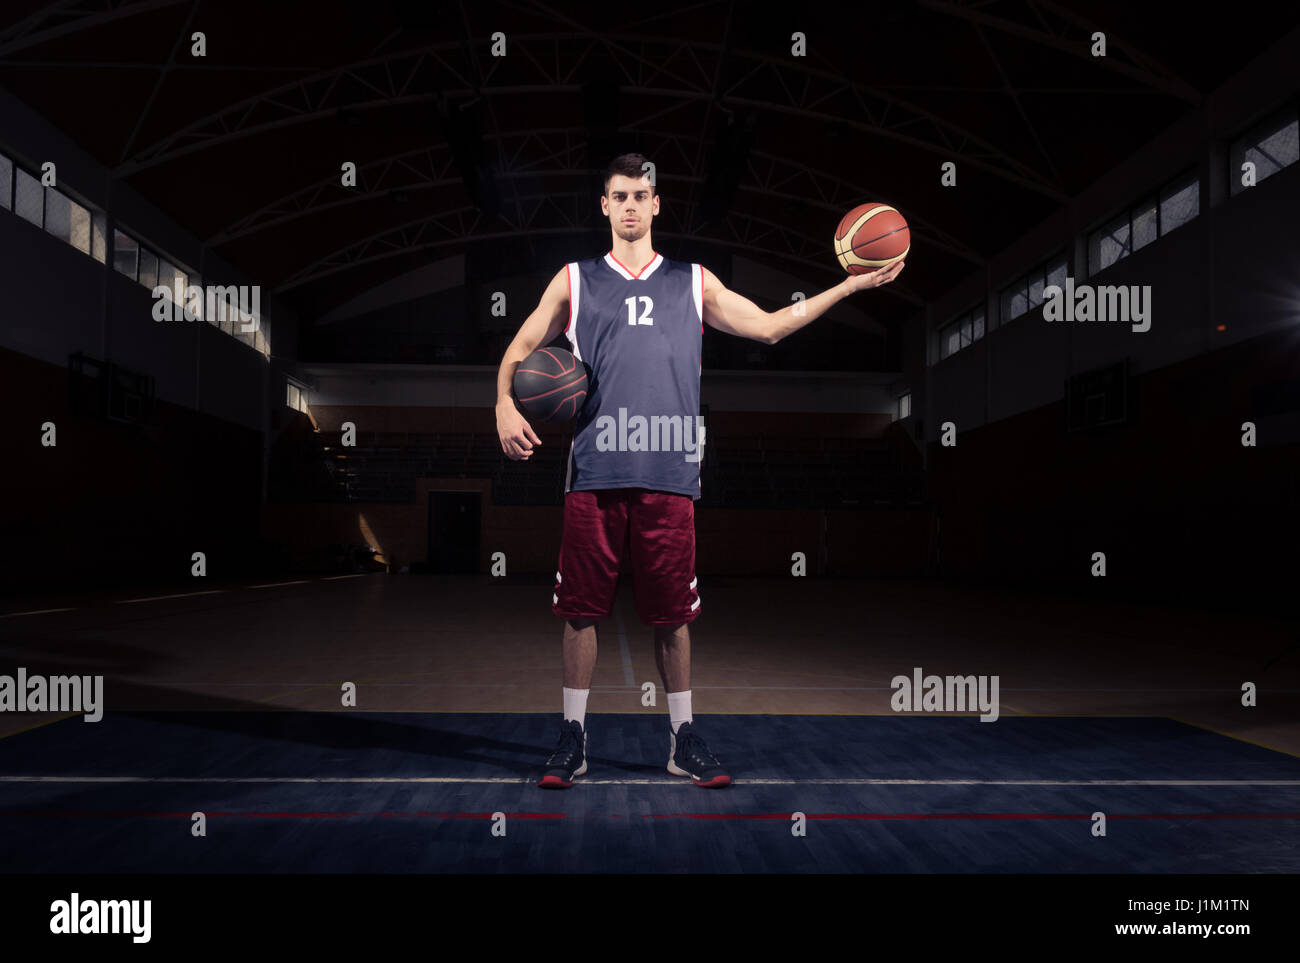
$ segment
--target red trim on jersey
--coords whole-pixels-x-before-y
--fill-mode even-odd
[[[652,250],[652,258],[640,271],[634,274],[624,265],[613,256],[611,250],[608,255],[616,263],[625,271],[633,276],[633,279],[638,279],[650,265],[654,264],[659,255]]]

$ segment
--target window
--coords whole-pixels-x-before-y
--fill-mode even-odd
[[[1233,142],[1229,152],[1230,193],[1234,196],[1247,188],[1243,183],[1243,165],[1248,162],[1254,164],[1256,184],[1300,159],[1300,123],[1297,119],[1296,106],[1292,105],[1276,114]]]
[[[1116,220],[1090,235],[1088,244],[1089,274],[1094,274],[1108,267],[1130,253],[1131,240],[1130,227],[1127,213],[1121,218]]]
[[[234,326],[238,311],[237,297],[229,293],[225,300],[225,309],[222,315],[220,326],[222,331],[226,334],[234,336]]]
[[[288,384],[287,403],[289,407],[299,411],[307,412],[307,398],[305,390],[300,390],[295,384]]]
[[[910,392],[902,394],[898,399],[898,412],[897,417],[899,421],[910,416]]]
[[[70,244],[86,254],[90,254],[91,232],[91,216],[89,210],[72,200],[57,189],[49,188],[44,191],[45,208],[44,215],[44,227],[52,235]]]
[[[159,261],[155,253],[142,247],[139,252],[139,283],[152,290],[159,284]]]
[[[1132,246],[1135,251],[1154,241],[1159,236],[1158,207],[1154,200],[1144,204],[1134,212],[1132,222]]]
[[[220,327],[221,317],[226,312],[226,303],[223,295],[218,292],[205,292],[205,320],[214,327]],[[208,298],[211,298],[210,309],[208,305]]]
[[[139,248],[138,244],[133,238],[115,229],[114,234],[113,255],[114,267],[118,272],[134,280],[137,278],[137,267]]]
[[[252,307],[251,303],[247,305],[249,313],[245,314],[241,312],[235,323],[234,331],[236,339],[252,348],[255,344],[256,330],[251,327],[256,323],[260,326],[260,319],[251,313]]]
[[[56,188],[43,186],[39,179],[20,167],[16,167],[10,158],[0,155],[0,207],[11,211],[104,264],[105,248],[106,216],[101,212],[93,211]]]
[[[1167,187],[1160,195],[1160,222],[1162,233],[1166,233],[1188,222],[1199,214],[1199,181],[1193,177],[1187,180],[1176,182]]]
[[[105,263],[106,255],[107,218],[102,212],[93,212],[91,219],[91,256],[101,264]]]
[[[44,203],[44,189],[40,182],[21,168],[15,170],[15,197],[14,212],[38,227],[43,227]]]
[[[177,266],[166,262],[159,257],[159,273],[161,282],[168,285],[174,292],[178,292],[178,298],[182,310],[188,312],[193,306],[196,310],[191,319],[196,320],[202,318],[203,308],[201,304],[191,305],[188,295],[188,288],[191,283],[191,278],[184,270]]]
[[[1191,171],[1165,185],[1155,196],[1148,197],[1088,236],[1088,274],[1093,275],[1193,219],[1199,212],[1199,178]]]
[[[984,309],[980,307],[968,312],[940,330],[940,353],[941,359],[949,356],[983,337],[985,325]]]
[[[1003,289],[1000,296],[1000,323],[1005,323],[1037,308],[1044,303],[1046,287],[1055,284],[1064,286],[1067,267],[1066,257],[1062,253],[1057,259],[1047,264],[1039,266]]]
[[[1047,287],[1054,286],[1064,291],[1067,278],[1067,262],[1063,259],[1049,268],[1047,275]]]

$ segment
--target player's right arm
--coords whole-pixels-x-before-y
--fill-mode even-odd
[[[512,460],[526,459],[531,456],[534,444],[540,446],[541,441],[515,405],[512,388],[515,371],[519,364],[541,346],[547,344],[560,334],[567,326],[569,310],[569,286],[566,266],[560,269],[546,288],[537,307],[524,322],[505,352],[498,374],[496,412],[497,426],[503,452]]]

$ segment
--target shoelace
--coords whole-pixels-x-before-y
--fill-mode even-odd
[[[562,729],[555,749],[548,761],[548,765],[552,764],[563,752],[567,751],[576,753],[581,751],[581,744],[580,737],[575,734],[573,727],[566,724]]]
[[[717,759],[709,751],[703,739],[691,731],[679,734],[678,749],[686,756],[694,759],[705,766],[717,765]]]

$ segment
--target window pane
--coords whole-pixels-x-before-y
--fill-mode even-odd
[[[1162,233],[1166,233],[1198,216],[1199,210],[1199,180],[1194,180],[1187,185],[1168,188],[1166,194],[1162,197],[1160,217]]]
[[[0,154],[0,208],[12,210],[12,184],[13,168],[12,161]]]
[[[92,256],[101,263],[105,263],[106,253],[106,217],[103,213],[95,212],[92,216]]]
[[[255,341],[256,332],[250,329],[255,321],[250,313],[241,312],[234,323],[234,333],[237,340],[251,347]],[[251,313],[251,303],[247,307]]]
[[[1089,251],[1090,273],[1101,271],[1113,264],[1130,252],[1130,229],[1127,215],[1094,233],[1090,238]]]
[[[45,229],[53,235],[79,249],[84,253],[90,253],[90,212],[53,187],[45,191]]]
[[[163,296],[170,300],[174,300],[174,283],[175,267],[160,257],[158,259],[158,284],[168,288]]]
[[[1027,311],[1027,283],[1022,279],[1017,285],[1008,288],[1003,291],[1001,299],[1001,319],[1004,323],[1018,317]]]
[[[91,212],[74,201],[70,201],[70,235],[69,242],[84,254],[91,254]]]
[[[137,274],[137,264],[138,246],[135,240],[119,231],[114,230],[114,247],[113,256],[114,269],[135,281]]]
[[[942,357],[946,358],[955,352],[959,349],[959,333],[954,326],[948,329],[944,337],[943,343],[944,347]]]
[[[975,315],[974,322],[974,339],[978,340],[984,335],[984,313],[981,311]]]
[[[1044,279],[1043,275],[1036,274],[1029,282],[1028,309],[1032,310],[1043,303],[1043,299]]]
[[[1133,250],[1137,250],[1156,239],[1158,235],[1157,230],[1157,204],[1152,200],[1133,211]]]
[[[289,407],[296,409],[298,405],[298,390],[296,386],[292,384],[287,384],[287,395],[286,402]]]
[[[158,258],[153,252],[141,247],[139,254],[139,282],[152,290],[158,283]]]
[[[960,344],[963,348],[969,346],[972,341],[972,319],[968,316],[961,321],[959,326],[960,334]]]
[[[190,279],[186,272],[179,268],[173,265],[171,277],[180,294],[180,300],[182,307],[188,310],[189,304],[187,290],[190,283]],[[160,274],[161,272],[161,258],[160,260]]]
[[[1049,268],[1047,276],[1047,286],[1053,286],[1054,285],[1064,291],[1067,278],[1067,263],[1064,259]]]
[[[43,225],[44,189],[39,181],[20,168],[15,171],[16,176],[15,189],[15,212],[25,219],[39,227]]]
[[[899,418],[907,418],[910,414],[910,393],[901,396],[899,400]]]
[[[44,224],[46,231],[67,243],[70,238],[70,218],[71,212],[69,199],[56,189],[50,188],[45,193],[45,209]]]
[[[1294,119],[1280,128],[1260,138],[1245,150],[1243,161],[1252,161],[1256,166],[1256,181],[1261,182],[1266,178],[1284,167],[1296,162],[1300,149],[1300,127]],[[1240,186],[1240,162],[1235,170],[1235,183]]]

